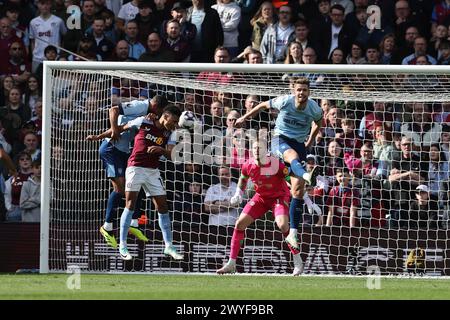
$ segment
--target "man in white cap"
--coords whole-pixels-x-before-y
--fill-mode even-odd
[[[430,199],[430,193],[428,186],[423,184],[421,184],[416,187],[415,192],[415,198],[411,202],[408,221],[401,221],[401,227],[405,227],[408,229],[436,229],[438,226],[438,208],[437,201]]]

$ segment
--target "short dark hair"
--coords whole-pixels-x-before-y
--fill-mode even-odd
[[[295,78],[295,79],[293,83],[294,85],[301,84],[308,85],[306,86],[310,87],[310,81],[305,77],[299,77]]]
[[[165,113],[169,113],[175,116],[179,117],[181,116],[181,112],[179,108],[174,105],[169,105],[165,107],[163,111],[163,115]]]
[[[50,51],[55,51],[53,52],[57,53],[57,49],[56,47],[52,45],[48,45],[44,50],[44,55],[48,53]]]
[[[331,5],[330,12],[334,9],[341,11],[343,13],[345,13],[345,9],[342,5],[338,4],[334,4],[332,7]]]
[[[155,95],[151,100],[160,108],[165,108],[168,104],[168,102],[165,96],[159,95]]]
[[[31,166],[31,167],[36,168],[40,167],[41,165],[41,160],[39,159],[37,160],[33,160]]]

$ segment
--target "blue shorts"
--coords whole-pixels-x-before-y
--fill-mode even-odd
[[[104,167],[106,171],[108,178],[125,177],[125,173],[129,156],[129,154],[120,151],[116,148],[108,141],[104,140],[101,145],[99,149],[100,157],[103,162]]]
[[[297,152],[300,163],[305,163],[306,161],[307,152],[304,143],[299,142],[295,140],[282,135],[278,135],[273,137],[271,144],[272,154],[278,157],[283,161],[283,155],[286,150],[291,149]]]

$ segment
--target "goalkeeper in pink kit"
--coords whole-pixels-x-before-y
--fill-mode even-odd
[[[244,239],[245,229],[257,219],[263,216],[267,211],[272,210],[277,225],[285,238],[289,233],[289,213],[290,191],[285,179],[289,174],[288,168],[276,158],[268,155],[260,153],[260,143],[256,142],[252,144],[252,151],[253,157],[243,164],[236,194],[231,198],[230,203],[233,206],[238,206],[241,202],[249,177],[255,186],[256,193],[252,198],[245,206],[236,223],[233,235],[231,241],[231,249],[229,261],[220,269],[216,271],[219,274],[234,273],[236,270],[236,260],[241,247],[241,243]],[[303,269],[303,263],[298,250],[288,245],[294,257],[294,275],[298,275],[302,273]]]

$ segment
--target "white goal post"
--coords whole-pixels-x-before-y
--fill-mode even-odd
[[[208,188],[217,183],[217,169],[223,165],[231,167],[235,178],[241,163],[235,160],[246,152],[239,153],[254,130],[268,127],[270,139],[277,114],[269,112],[254,119],[248,125],[243,144],[233,144],[234,132],[227,130],[226,117],[232,109],[245,114],[246,100],[259,102],[282,95],[290,94],[290,80],[301,75],[310,79],[311,98],[322,104],[329,114],[322,133],[313,148],[309,150],[322,171],[322,188],[310,191],[310,196],[322,210],[322,218],[306,207],[299,233],[306,273],[317,274],[364,273],[376,267],[381,274],[424,273],[430,275],[450,275],[449,183],[448,178],[449,142],[442,140],[447,131],[444,117],[450,114],[450,66],[333,65],[287,65],[209,64],[117,62],[52,62],[44,61],[41,210],[40,273],[63,272],[75,266],[86,272],[212,272],[228,259],[233,225],[221,226],[211,225],[211,215],[203,206]],[[98,134],[108,128],[108,109],[114,104],[153,97],[162,94],[169,102],[187,110],[192,110],[203,124],[200,132],[193,131],[189,136],[179,134],[181,143],[191,143],[193,147],[179,149],[183,157],[174,162],[162,160],[160,169],[168,191],[175,247],[184,254],[184,261],[177,262],[164,257],[162,239],[150,200],[145,201],[141,210],[148,216],[141,223],[151,241],[146,244],[130,239],[130,251],[135,258],[130,262],[122,262],[116,251],[105,244],[98,230],[104,219],[106,203],[110,189],[98,152],[99,142],[84,141],[87,134]],[[250,273],[289,273],[292,268],[291,256],[270,213],[248,229],[238,262],[238,271]],[[402,161],[402,137],[408,140],[418,158]],[[349,172],[349,184],[340,189],[335,177],[338,166]],[[417,185],[428,187],[427,210],[415,197]],[[430,155],[436,143],[447,158],[434,161]],[[404,172],[418,170],[419,178],[413,174],[398,178],[392,170],[400,166]],[[356,211],[357,225],[353,227],[346,226],[347,212]],[[360,153],[363,146],[372,149],[376,155],[373,162]],[[220,100],[221,112],[210,117],[211,104]],[[341,149],[338,155],[328,149],[331,142]],[[412,263],[412,253],[425,253]],[[194,197],[197,182],[201,191]],[[353,127],[348,134],[342,126]],[[214,142],[224,143],[214,150]],[[415,127],[421,122],[423,133]],[[352,199],[347,205],[346,195]],[[120,218],[121,209],[115,214]],[[334,218],[326,219],[333,212]]]

